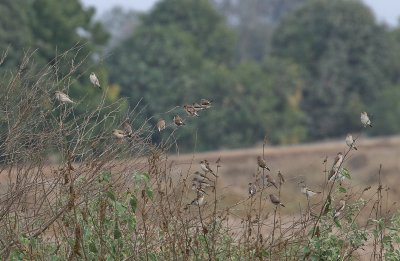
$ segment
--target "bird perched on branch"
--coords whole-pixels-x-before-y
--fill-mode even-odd
[[[180,126],[185,125],[185,123],[184,123],[182,118],[178,115],[177,115],[175,116],[174,116],[173,120],[175,125],[179,127]]]
[[[304,183],[301,188],[301,193],[305,194],[308,197],[312,197],[316,195],[321,193],[322,192],[313,191],[311,190],[307,187],[306,186]]]
[[[201,98],[200,105],[205,109],[207,109],[211,107],[212,100],[202,99]]]
[[[361,112],[361,117],[360,117],[362,125],[364,126],[362,127],[370,126],[368,127],[372,127],[371,120],[370,120],[368,115],[367,112]]]
[[[277,183],[276,183],[275,179],[268,174],[266,174],[265,177],[266,177],[267,185],[270,184],[274,186],[274,187],[278,189]]]
[[[187,205],[189,205],[200,206],[204,204],[205,203],[205,199],[204,201],[205,194],[204,193],[199,191],[198,193],[197,191],[197,197],[191,201],[192,202]]]
[[[127,137],[131,137],[133,133],[132,127],[131,126],[128,122],[128,120],[125,120],[122,125],[124,132],[124,133]]]
[[[94,86],[95,87],[97,86],[100,90],[101,88],[101,87],[98,79],[94,72],[93,71],[90,75],[90,81]]]
[[[285,205],[281,203],[280,199],[276,195],[272,194],[269,195],[270,199],[271,203],[272,203],[276,206],[281,205],[279,206],[285,207]]]
[[[265,160],[260,156],[259,157],[258,155],[257,160],[258,165],[260,168],[267,169],[269,172],[270,170],[267,165]]]
[[[339,169],[343,161],[343,155],[340,151],[335,158],[334,162],[331,169],[329,173],[328,179],[329,181],[333,181],[338,173],[339,171]]]
[[[185,104],[183,107],[188,115],[191,117],[198,116],[196,117],[200,116],[198,115],[196,110],[193,105],[191,105]]]
[[[346,137],[345,141],[346,141],[347,146],[350,146],[348,147],[355,149],[353,150],[357,150],[357,147],[353,144],[355,144],[355,140],[353,138],[351,134],[348,134]]]
[[[120,140],[126,137],[125,131],[117,129],[114,129],[112,132],[113,136],[118,139]]]
[[[252,197],[256,194],[257,190],[257,186],[253,183],[250,183],[248,184],[249,186],[248,190],[250,197]]]
[[[159,132],[160,132],[165,129],[166,125],[166,123],[164,119],[162,118],[160,118],[157,124],[157,128]]]
[[[200,162],[200,166],[202,170],[206,173],[211,172],[209,173],[213,174],[215,177],[216,175],[210,167],[209,162],[207,160],[203,160]]]
[[[56,91],[55,94],[55,98],[62,103],[70,103],[74,104],[75,102],[71,100],[69,96],[66,94],[60,91]]]

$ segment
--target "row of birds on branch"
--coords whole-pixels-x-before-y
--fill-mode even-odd
[[[195,102],[192,104],[187,104],[183,105],[183,108],[189,117],[199,117],[199,112],[203,110],[208,109],[212,107],[212,100],[202,98],[199,102]],[[118,139],[122,139],[128,137],[132,137],[132,128],[129,124],[127,120],[125,120],[122,125],[123,130],[118,129],[114,129],[112,132],[113,136]],[[60,91],[55,91],[55,97],[60,103],[65,104],[69,103],[74,104],[76,103],[66,94]],[[95,73],[93,71],[89,77],[90,81],[94,87],[101,89],[100,83]],[[183,118],[176,114],[173,119],[173,123],[178,127],[185,125]],[[160,118],[157,123],[157,128],[159,132],[165,129],[167,125],[165,120],[162,118]]]

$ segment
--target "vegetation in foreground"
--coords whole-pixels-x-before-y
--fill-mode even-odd
[[[376,260],[397,260],[400,256],[400,215],[386,206],[389,192],[381,182],[380,171],[376,174],[378,185],[350,193],[351,174],[345,167],[346,158],[356,143],[350,144],[342,159],[332,167],[325,164],[326,176],[333,179],[324,182],[321,202],[310,201],[307,207],[291,217],[281,215],[281,210],[287,202],[280,202],[281,187],[288,181],[282,176],[268,176],[268,160],[264,162],[264,155],[260,155],[259,166],[249,198],[227,207],[218,205],[221,195],[218,189],[220,162],[199,165],[195,162],[190,171],[183,173],[168,158],[169,147],[179,147],[179,141],[174,138],[181,128],[168,126],[171,135],[156,146],[150,142],[150,136],[159,131],[146,120],[141,120],[140,111],[126,111],[124,101],[107,103],[105,97],[98,101],[97,109],[87,111],[78,117],[74,114],[76,106],[85,107],[84,99],[67,105],[54,99],[54,91],[59,90],[68,91],[69,84],[76,76],[72,67],[71,73],[59,79],[55,73],[62,60],[58,61],[38,74],[21,67],[1,89],[4,93],[0,98],[2,130],[1,157],[0,232],[0,254],[3,259],[18,260],[249,260],[285,259],[290,260],[352,260],[364,255]],[[111,134],[127,120],[133,125],[132,133],[120,137]],[[247,210],[238,223],[231,222],[232,210],[241,205]],[[364,210],[369,211],[368,220],[359,219],[359,213]],[[313,195],[312,187],[304,191],[309,200]],[[364,197],[366,190],[375,190],[371,197]],[[266,208],[273,209],[273,215],[266,217]],[[347,183],[341,183],[340,177],[346,179]],[[22,64],[29,64],[28,56]],[[49,164],[49,154],[54,159]],[[194,200],[185,201],[188,196]]]

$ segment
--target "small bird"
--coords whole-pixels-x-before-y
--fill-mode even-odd
[[[283,207],[285,207],[285,205],[281,203],[280,199],[276,196],[274,194],[270,194],[269,196],[270,198],[271,203],[272,203],[277,206],[279,205]]]
[[[204,198],[204,193],[202,192],[198,192],[197,195],[197,197],[191,201],[191,203],[187,205],[189,205],[200,206],[204,204],[205,203]]]
[[[133,133],[131,125],[128,122],[128,120],[125,120],[122,125],[123,129],[125,133],[124,134],[129,137],[131,137]]]
[[[210,172],[211,173],[215,176],[216,176],[216,175],[211,168],[210,169],[209,162],[207,160],[204,160],[200,161],[200,166],[202,170],[206,173]]]
[[[100,90],[101,88],[101,87],[98,79],[94,72],[93,71],[90,75],[90,77],[89,77],[91,82],[94,86],[95,87],[97,86]]]
[[[351,134],[347,134],[345,141],[346,141],[347,146],[350,146],[348,147],[355,149],[353,150],[357,150],[357,147],[354,145],[355,141],[352,136]]]
[[[185,124],[182,119],[179,115],[175,115],[177,116],[174,116],[173,120],[176,126],[180,126],[185,125]]]
[[[114,129],[112,132],[113,136],[118,139],[120,140],[126,137],[125,131],[117,129]]]
[[[365,127],[367,126],[372,127],[371,121],[368,116],[367,112],[361,112],[361,122],[364,128]]]
[[[251,198],[252,197],[256,194],[257,190],[257,186],[255,184],[251,183],[247,184],[249,185],[248,191]]]
[[[211,107],[211,105],[212,101],[210,100],[205,99],[201,99],[200,104],[202,107],[202,108],[207,109]]]
[[[198,171],[195,171],[197,172],[193,172],[195,173],[193,174],[195,178],[201,179],[204,180],[213,181],[205,174],[207,173],[202,173]]]
[[[308,197],[312,197],[316,195],[322,193],[318,191],[318,192],[310,190],[305,184],[303,184],[301,189],[301,193],[305,194]]]
[[[196,176],[196,177],[193,178],[192,183],[192,190],[201,191],[204,193],[205,193],[204,189],[210,187],[212,187],[212,185],[208,183],[205,179],[201,178],[200,178]]]
[[[157,124],[158,131],[160,132],[165,129],[166,125],[166,123],[164,119],[162,118],[160,118]]]
[[[339,171],[339,169],[343,161],[343,155],[340,151],[335,158],[335,159],[330,172],[328,178],[329,181],[333,181]]]
[[[55,94],[56,99],[60,101],[62,103],[72,103],[72,104],[76,102],[72,101],[68,95],[60,91],[56,91]]]
[[[333,218],[336,219],[340,216],[345,207],[346,203],[345,200],[340,200],[339,205],[338,204],[334,210],[333,214]]]
[[[279,182],[281,185],[285,183],[285,179],[283,175],[279,170],[278,172],[278,178]]]
[[[222,167],[221,162],[221,157],[219,157],[216,161],[215,163],[217,164],[217,168]]]
[[[196,109],[192,106],[194,105],[191,105],[185,104],[183,107],[188,115],[191,117],[197,116],[198,118],[199,114],[198,116]]]
[[[260,168],[267,169],[269,172],[270,170],[266,164],[266,161],[260,156],[258,156],[257,159],[258,165]]]
[[[274,187],[278,189],[277,183],[276,183],[275,179],[268,174],[266,174],[266,177],[267,185],[270,184],[274,186]]]

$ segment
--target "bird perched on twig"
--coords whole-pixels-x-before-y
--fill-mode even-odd
[[[74,104],[75,102],[71,100],[69,96],[66,94],[60,91],[56,91],[55,94],[55,98],[62,103],[70,103]]]
[[[125,120],[122,125],[123,131],[124,129],[124,133],[127,137],[131,137],[133,133],[132,127],[131,126],[128,121],[129,120]]]
[[[368,127],[372,127],[371,120],[370,120],[368,115],[367,112],[361,112],[361,117],[360,117],[362,125],[364,126],[362,127],[370,126]]]
[[[157,128],[159,132],[160,132],[165,129],[166,125],[166,123],[164,119],[162,118],[160,118],[157,124]]]
[[[206,173],[211,172],[209,173],[213,174],[215,177],[216,175],[210,167],[209,162],[207,160],[203,160],[200,162],[200,166],[202,170]]]
[[[197,191],[197,197],[191,201],[192,202],[187,205],[201,206],[205,203],[204,196],[205,198],[205,194],[204,193],[199,191],[198,193]]]
[[[357,147],[353,144],[355,144],[355,140],[353,138],[351,134],[348,134],[346,137],[345,141],[346,141],[347,146],[350,146],[348,147],[355,149],[353,150],[357,150]]]
[[[247,184],[249,185],[248,192],[249,192],[249,196],[252,197],[256,194],[257,190],[257,188],[256,184],[252,183]]]
[[[173,120],[175,125],[179,127],[180,126],[185,125],[185,123],[184,123],[182,118],[178,115],[177,115],[175,116],[174,116]]]
[[[336,219],[340,216],[344,209],[346,204],[345,200],[340,200],[339,204],[338,204],[334,210],[333,214],[333,218]]]
[[[101,88],[101,87],[98,79],[94,72],[93,71],[90,75],[90,81],[94,86],[95,87],[97,86],[100,90]]]
[[[205,109],[207,109],[211,107],[212,100],[202,99],[201,98],[200,105]]]
[[[125,131],[117,129],[114,129],[112,132],[113,136],[118,139],[120,140],[126,137]]]
[[[301,193],[305,194],[308,197],[312,197],[316,195],[322,193],[318,191],[318,192],[310,190],[305,184],[302,184],[301,191]]]
[[[195,112],[200,111],[205,109],[205,108],[199,104],[198,103],[194,103],[192,104],[193,108],[197,111]]]
[[[274,186],[274,187],[278,189],[277,183],[276,183],[275,179],[268,174],[266,174],[265,177],[266,177],[267,185],[270,184]]]
[[[279,206],[285,207],[285,205],[281,203],[280,199],[276,195],[272,194],[269,195],[270,199],[271,203],[272,203],[276,206],[281,205]]]
[[[198,116],[196,117],[200,116],[198,115],[196,110],[193,105],[191,105],[185,104],[183,107],[188,115],[191,117]]]
[[[267,165],[265,160],[260,156],[259,157],[258,155],[257,160],[258,165],[260,168],[267,169],[269,172],[270,170]]]
[[[339,169],[343,161],[343,155],[340,151],[335,158],[334,162],[331,169],[329,173],[328,179],[329,181],[333,181],[336,177],[339,171]]]

